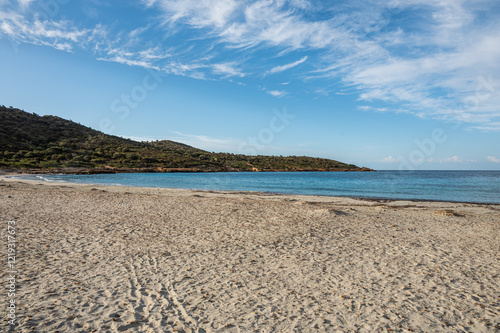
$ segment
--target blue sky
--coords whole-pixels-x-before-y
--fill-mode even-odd
[[[0,0],[0,103],[43,115],[52,114],[113,134],[141,140],[171,139],[208,150],[252,154],[301,155],[325,157],[379,169],[500,169],[500,2],[491,0],[325,1],[303,0],[258,1],[206,0],[81,1],[71,0]]]

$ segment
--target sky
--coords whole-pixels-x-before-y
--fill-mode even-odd
[[[138,140],[174,140],[207,150],[246,154],[301,155],[330,158],[376,169],[425,170],[500,170],[500,2],[496,0],[349,0],[327,1],[305,0],[118,0],[0,0],[0,104],[19,108],[42,115],[56,115],[108,133]]]

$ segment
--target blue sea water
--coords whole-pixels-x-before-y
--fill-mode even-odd
[[[140,187],[173,188],[207,190],[254,191],[287,194],[338,196],[378,199],[399,199],[467,202],[486,203],[500,203],[500,171],[379,171],[377,172],[254,172],[232,173],[129,173],[90,175],[53,175],[33,176],[50,181],[61,181],[90,184],[117,185]]]

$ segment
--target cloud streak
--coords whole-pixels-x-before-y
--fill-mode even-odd
[[[21,0],[15,6],[0,2],[0,36],[16,42],[43,45],[70,52],[76,49],[83,49],[96,54],[96,59],[152,69],[199,79],[270,79],[275,76],[288,83],[288,70],[295,68],[293,74],[311,86],[307,90],[323,94],[325,84],[339,83],[357,95],[360,105],[368,111],[405,112],[419,117],[464,123],[468,128],[483,131],[500,131],[500,27],[497,22],[500,10],[487,0],[444,0],[440,1],[424,0],[397,1],[388,3],[375,1],[343,0],[330,6],[305,0],[252,0],[248,1],[224,0],[142,0],[142,9],[154,18],[142,26],[110,28],[103,25],[83,28],[69,20],[43,20],[39,14],[29,10],[36,5],[27,0]],[[284,97],[288,92],[279,90],[265,91],[275,97]],[[278,65],[268,70],[269,58]],[[158,32],[162,32],[163,37],[158,39]],[[307,61],[307,66],[299,66]]]
[[[476,162],[475,160],[467,159],[466,159],[456,155],[451,157],[442,159],[439,160],[440,163],[469,163]]]
[[[494,163],[500,163],[500,159],[493,156],[487,156],[487,160]]]
[[[378,162],[387,163],[395,163],[400,161],[400,159],[398,158],[394,158],[393,156],[389,156],[387,157],[382,159]]]
[[[297,66],[303,63],[307,60],[307,58],[309,57],[305,56],[303,58],[299,60],[285,65],[277,66],[266,72],[265,75],[280,73],[287,70]]]
[[[175,1],[159,1],[167,17],[179,24],[198,29],[206,29],[207,38],[216,38],[230,48],[241,48],[278,47],[287,52],[300,50],[312,53],[295,62],[277,66],[265,72],[264,76],[281,73],[314,57],[318,69],[307,78],[339,80],[359,91],[359,100],[371,103],[384,102],[388,111],[399,112],[404,110],[417,116],[465,122],[480,130],[500,117],[498,93],[471,105],[471,101],[479,83],[476,78],[487,73],[500,73],[500,29],[491,15],[483,24],[477,24],[477,15],[484,15],[484,8],[488,7],[487,1],[444,1],[416,0],[405,2],[397,2],[391,7],[377,2],[364,7],[360,2],[354,1],[350,12],[342,12],[330,7],[331,19],[309,19],[287,1],[254,1],[243,4],[230,1],[222,3],[223,9],[220,16],[214,17],[206,7],[216,8],[209,0],[196,4],[184,1],[182,6],[174,6]],[[394,14],[404,14],[410,17],[418,11],[426,12],[428,20],[412,21],[404,28],[391,22]],[[495,82],[495,91],[499,90],[500,86]]]
[[[217,138],[204,135],[196,134],[189,134],[176,131],[171,132],[178,136],[176,137],[170,138],[175,141],[177,140],[181,142],[185,143],[194,147],[211,151],[235,151],[241,144],[241,142],[237,140],[229,138]]]
[[[24,16],[18,13],[12,11],[0,12],[0,37],[7,37],[17,43],[28,43],[36,45],[40,45],[49,46],[59,50],[68,51],[72,51],[75,46],[83,46],[89,42],[98,31],[90,29],[79,29],[73,25],[68,21],[50,21],[35,19],[30,21]]]
[[[283,90],[265,90],[268,94],[272,95],[272,96],[280,98],[285,96],[288,95],[288,92]]]
[[[232,76],[244,77],[245,75],[241,70],[237,68],[238,64],[235,62],[229,62],[225,63],[216,63],[211,65],[212,68],[214,73],[226,77],[234,77]]]

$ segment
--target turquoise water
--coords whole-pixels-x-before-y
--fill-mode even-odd
[[[500,203],[500,171],[381,171],[377,172],[264,172],[228,173],[132,173],[89,175],[54,175],[22,176],[24,177],[42,179],[49,181],[62,181],[89,184],[117,185],[144,187],[180,188],[185,189],[210,190],[253,191],[288,194],[340,196],[375,199],[399,199],[449,201],[489,203]]]
[[[62,181],[91,184],[118,185],[141,187],[175,188],[208,190],[255,191],[285,194],[319,195],[330,196],[342,196],[377,199],[402,199],[492,203],[500,203],[500,171],[380,171],[376,172],[281,172],[221,173],[134,173],[91,175],[50,175],[30,176],[44,179],[50,181]]]

